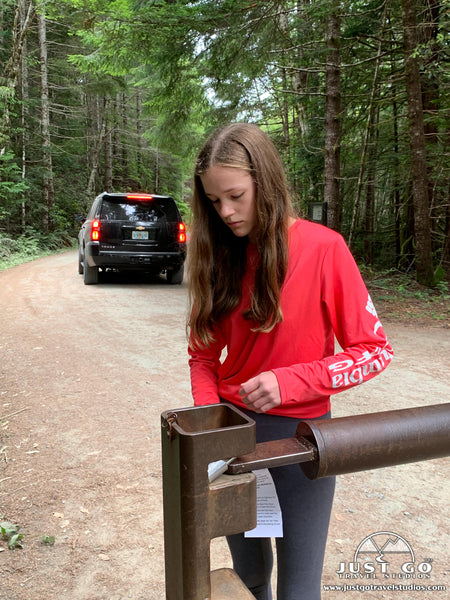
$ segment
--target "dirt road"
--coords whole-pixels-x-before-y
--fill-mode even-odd
[[[28,263],[0,273],[0,520],[19,524],[24,548],[12,551],[0,540],[0,600],[164,600],[164,589],[160,449],[160,415],[163,410],[191,405],[185,336],[186,284],[170,287],[164,282],[112,281],[96,286],[84,286],[76,268],[76,253],[70,252]],[[449,460],[442,459],[339,477],[329,537],[323,585],[446,585],[448,590],[449,507]],[[334,416],[449,402],[450,329],[405,327],[384,319],[384,325],[397,356],[385,374],[357,389],[334,397]],[[364,578],[355,579],[337,574],[342,562],[347,572],[362,539],[380,531],[397,533],[409,543],[415,554],[415,572],[406,577],[391,571],[388,578],[370,579],[362,566]],[[371,591],[346,591],[346,598],[390,599],[447,598],[448,591]],[[222,538],[212,542],[212,568],[231,566]],[[343,593],[324,589],[323,598],[333,600]],[[416,567],[423,564],[432,566],[427,579]],[[56,536],[54,546],[42,544],[42,536]]]

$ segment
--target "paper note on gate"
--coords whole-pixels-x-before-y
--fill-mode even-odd
[[[254,470],[257,480],[257,526],[252,530],[245,532],[245,537],[283,537],[282,518],[281,511],[274,483],[271,475],[268,469]]]

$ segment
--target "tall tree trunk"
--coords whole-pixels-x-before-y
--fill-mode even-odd
[[[119,94],[116,94],[113,101],[113,110],[114,122],[112,134],[112,138],[113,170],[113,189],[117,191],[121,190],[123,188],[122,183],[122,168],[121,163],[120,140],[119,113],[120,99]]]
[[[12,36],[12,45],[10,57],[8,61],[0,72],[0,79],[3,79],[2,85],[8,92],[3,91],[3,113],[0,118],[0,154],[4,153],[6,149],[5,147],[9,139],[10,115],[10,104],[13,98],[18,79],[22,61],[22,54],[25,41],[29,28],[35,13],[35,9],[31,2],[22,4],[22,0],[16,7]],[[25,11],[22,15],[22,9]]]
[[[122,124],[121,128],[124,133],[121,140],[122,146],[121,150],[122,176],[122,184],[124,188],[122,191],[127,191],[129,188],[129,157],[128,150],[127,146],[128,142],[126,138],[128,130],[127,100],[127,97],[125,93],[122,93],[120,98],[121,104],[121,109],[120,111]]]
[[[86,160],[90,168],[84,203],[86,209],[91,205],[97,191],[98,182],[100,179],[100,171],[102,151],[104,147],[106,132],[106,127],[104,105],[103,97],[98,94],[87,94],[87,113],[89,117],[86,134],[88,142],[86,149],[87,153]]]
[[[105,191],[109,192],[113,192],[112,174],[113,170],[112,159],[112,136],[109,128],[105,135],[104,141],[105,159],[104,187]]]
[[[431,241],[431,224],[429,210],[430,209],[426,157],[422,96],[419,66],[418,61],[414,54],[417,44],[416,0],[402,0],[402,8],[404,35],[405,63],[405,74],[408,109],[411,161],[411,171],[414,211],[414,219],[416,250],[416,277],[418,282],[427,286],[432,286],[434,280]]]
[[[419,41],[424,43],[428,49],[428,58],[423,69],[425,76],[421,77],[422,100],[424,117],[424,131],[426,148],[429,159],[427,164],[428,174],[428,192],[430,208],[431,228],[436,232],[439,216],[444,217],[442,207],[445,206],[445,197],[440,186],[435,184],[438,177],[436,173],[439,169],[437,162],[437,155],[439,139],[438,122],[440,109],[439,98],[440,90],[439,79],[436,74],[436,67],[439,61],[439,47],[437,41],[439,30],[439,24],[441,0],[426,0],[426,5],[419,34],[421,34]],[[434,245],[432,235],[432,250],[438,250],[442,247],[438,236],[436,236]]]
[[[159,179],[160,161],[160,157],[159,150],[160,149],[156,148],[155,153],[155,192],[158,193],[159,189]]]
[[[393,128],[393,182],[392,186],[393,192],[393,209],[394,221],[395,243],[395,249],[397,264],[398,266],[401,255],[401,209],[400,186],[400,170],[399,147],[398,120],[397,91],[397,87],[394,83],[391,88],[392,98]],[[391,62],[391,77],[394,72],[394,66]]]
[[[289,109],[287,101],[287,95],[283,93],[282,100],[282,109],[280,112],[282,119],[283,134],[284,142],[284,146],[286,149],[286,153],[287,165],[290,165],[290,161],[291,157],[289,150],[290,146],[290,128]],[[286,68],[282,67],[280,71],[281,78],[283,83],[283,89],[287,89],[287,72]]]
[[[100,124],[100,130],[94,142],[91,152],[91,169],[86,192],[87,204],[91,204],[95,193],[97,179],[99,170],[101,150],[103,146],[106,133],[106,127],[104,121]]]
[[[143,129],[144,131],[142,120],[142,93],[140,88],[136,88],[136,123],[137,145],[137,156],[136,163],[137,175],[137,179],[139,183],[140,188],[142,189],[142,181],[144,173],[143,166]]]
[[[44,231],[48,232],[52,226],[51,221],[51,214],[54,204],[54,195],[52,163],[50,127],[50,109],[48,85],[48,65],[47,50],[46,27],[46,20],[44,14],[40,12],[37,15],[40,59],[41,91],[41,124],[42,146],[43,153],[42,162],[44,171],[43,180],[43,204],[42,223]],[[44,3],[43,9],[46,7]]]
[[[302,144],[308,133],[308,122],[306,112],[300,95],[306,92],[308,77],[307,69],[301,67],[304,61],[300,44],[293,55],[292,48],[295,44],[291,36],[292,32],[289,13],[281,2],[276,13],[277,25],[281,33],[280,38],[285,40],[280,52],[280,65],[278,70],[283,92],[276,99],[282,121],[284,141],[284,156],[286,164],[290,172],[290,179],[296,197],[301,205],[303,198],[303,183],[298,176],[295,166],[295,151],[298,144]],[[299,13],[299,3],[297,2],[294,10]],[[297,14],[295,18],[299,18]]]
[[[442,268],[444,269],[447,281],[450,282],[450,182],[448,182],[446,188],[445,192],[446,196],[446,201],[444,204],[445,211],[444,230],[444,236],[442,256]],[[447,147],[450,147],[448,144],[450,144],[450,128],[448,128],[447,133],[447,138],[448,142]]]
[[[356,231],[360,204],[362,192],[368,147],[375,106],[375,99],[378,88],[378,78],[382,53],[383,36],[382,34],[378,46],[375,67],[367,116],[366,126],[362,151],[361,156],[356,195],[353,209],[351,225],[348,243],[351,248],[353,241]],[[385,28],[387,12],[387,7],[388,3],[386,1],[384,8],[381,27],[381,33],[383,33]]]
[[[325,139],[324,191],[324,198],[327,208],[327,225],[336,231],[340,231],[341,219],[340,192],[339,194],[340,168],[341,126],[340,103],[340,18],[335,12],[329,16],[327,38],[328,53],[326,69]]]
[[[27,51],[27,42],[25,36],[23,43],[23,48],[21,58],[20,80],[21,90],[21,113],[22,135],[22,181],[25,182],[27,173],[26,172],[27,150],[29,142],[29,131],[27,127],[28,119],[28,101],[29,97],[28,76]],[[21,28],[23,30],[28,10],[25,0],[20,0],[19,5]],[[24,232],[26,225],[26,204],[25,197],[23,194],[21,205],[21,228]]]
[[[105,191],[109,192],[113,192],[113,188],[112,175],[113,171],[112,152],[112,137],[111,128],[109,122],[109,117],[110,113],[109,106],[110,102],[108,98],[104,98],[104,109],[105,115],[106,129],[104,137],[104,160],[105,164],[104,173],[104,187]]]
[[[290,146],[290,128],[289,109],[286,94],[282,94],[280,115],[282,120],[283,135],[285,152],[284,153],[287,167],[290,168],[291,161]],[[281,51],[282,65],[280,69],[280,73],[283,89],[287,91],[287,82],[288,78],[286,64],[286,54],[283,48]],[[277,15],[277,22],[283,36],[288,36],[288,24],[286,14],[280,9]]]
[[[371,125],[371,132],[369,142],[367,168],[366,197],[365,210],[365,225],[364,248],[364,256],[368,263],[372,265],[374,257],[374,242],[375,220],[375,191],[376,165],[378,137],[379,110],[376,110],[373,121]]]

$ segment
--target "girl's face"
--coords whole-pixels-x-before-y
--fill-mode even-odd
[[[248,235],[251,242],[255,242],[256,212],[255,202],[256,190],[255,182],[249,173],[238,168],[219,166],[213,166],[200,176],[205,194],[212,203],[219,216],[237,237],[243,237]]]

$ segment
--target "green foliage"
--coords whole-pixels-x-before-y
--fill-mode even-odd
[[[438,321],[450,322],[450,295],[447,281],[443,281],[433,289],[419,285],[413,276],[395,269],[389,269],[381,271],[368,268],[367,265],[361,264],[360,268],[373,300],[376,306],[384,308],[384,312],[392,318],[397,318],[403,321],[412,322],[419,318],[423,321],[427,320],[431,323]]]
[[[20,255],[26,239],[29,252],[42,249],[42,243],[65,243],[76,234],[75,213],[85,213],[96,194],[106,189],[171,193],[188,217],[189,184],[196,152],[209,130],[233,120],[255,121],[270,133],[283,158],[298,207],[303,210],[309,202],[324,200],[324,147],[327,107],[326,66],[329,62],[327,25],[332,11],[341,17],[339,40],[341,125],[339,182],[343,235],[348,235],[354,226],[353,247],[359,257],[380,267],[414,268],[415,258],[410,153],[404,73],[403,25],[400,3],[384,3],[377,0],[358,0],[299,2],[292,0],[253,2],[246,0],[112,0],[49,0],[38,3],[48,18],[49,80],[51,108],[51,144],[54,203],[43,197],[43,164],[38,41],[34,25],[27,32],[25,97],[18,86],[12,90],[5,75],[0,81],[0,106],[8,108],[8,120],[3,119],[0,148],[0,229],[3,254]],[[443,10],[431,24],[429,10],[417,13],[420,41],[414,53],[422,69],[423,97],[432,99],[425,113],[428,164],[433,197],[431,205],[434,262],[447,268],[445,250],[449,235],[445,229],[450,163],[446,145],[450,82],[446,65],[448,54],[448,17]],[[16,2],[7,0],[2,5],[2,36],[0,40],[0,63],[7,65],[11,55]],[[44,237],[48,212],[50,237]],[[445,280],[438,269],[434,283]],[[21,156],[26,157],[23,176]]]
[[[0,155],[0,197],[4,198],[6,202],[15,198],[28,189],[28,185],[24,180],[23,182],[21,171],[16,162],[13,152],[8,151]]]
[[[442,265],[439,265],[434,273],[434,286],[436,290],[443,294],[448,294],[449,288],[449,284],[446,280],[446,273]]]
[[[9,100],[13,98],[14,94],[14,89],[6,86],[0,85],[0,103],[4,103]]]
[[[54,546],[55,542],[55,537],[53,536],[43,535],[41,539],[41,543],[44,545],[49,546]]]
[[[39,235],[37,234],[22,235],[17,238],[10,237],[4,234],[0,234],[0,260],[10,259],[14,254],[19,255],[25,258],[34,257],[38,256],[41,250],[39,247]]]
[[[23,534],[19,533],[20,526],[12,523],[8,521],[4,521],[0,523],[0,532],[2,536],[3,540],[8,541],[8,547],[10,550],[14,550],[17,548],[23,548],[22,542]]]
[[[28,227],[24,233],[16,237],[5,234],[0,232],[0,270],[25,262],[29,261],[48,254],[74,246],[76,239],[61,231],[45,234]]]

